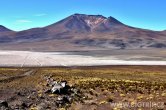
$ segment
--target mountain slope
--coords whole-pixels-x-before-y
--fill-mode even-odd
[[[0,33],[4,32],[8,32],[13,31],[1,25],[0,26]]]
[[[14,32],[14,31],[11,30],[1,25],[0,26],[0,43],[4,43],[11,42],[11,37]]]
[[[48,26],[41,28],[36,28],[19,32],[8,31],[3,34],[1,32],[1,27],[0,30],[0,49],[6,49],[25,50],[50,51],[48,50],[64,51],[69,50],[67,51],[76,50],[87,50],[116,49],[129,49],[152,48],[166,48],[166,32],[164,31],[158,32],[160,31],[154,31],[136,28],[128,26],[124,24],[112,17],[107,18],[101,15],[92,15],[78,14],[74,14],[58,22]],[[5,42],[4,43],[4,39],[7,38],[7,41]],[[6,29],[5,28],[3,29],[2,27],[2,31]]]

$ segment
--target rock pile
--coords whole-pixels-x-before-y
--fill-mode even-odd
[[[82,96],[81,92],[74,87],[68,85],[67,82],[68,81],[56,81],[52,78],[49,76],[50,77],[45,77],[45,78],[47,82],[47,89],[45,91],[46,94],[56,94],[58,96],[56,100],[56,103],[58,107],[60,107],[71,104],[74,101],[80,101],[82,100]]]
[[[44,77],[44,80],[38,84],[39,87],[33,88],[27,88],[14,91],[13,92],[12,96],[11,96],[6,100],[0,100],[0,110],[27,110],[31,109],[44,110],[54,110],[58,108],[68,108],[74,102],[83,102],[84,98],[83,100],[84,95],[80,92],[80,90],[73,86],[69,86],[66,80],[63,81],[59,80],[57,81],[50,77],[50,76],[48,77]]]

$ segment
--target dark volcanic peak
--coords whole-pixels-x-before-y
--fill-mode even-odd
[[[80,19],[87,20],[92,20],[94,23],[96,19],[97,20],[101,21],[108,20],[109,22],[118,23],[122,24],[122,23],[113,17],[112,16],[108,17],[108,18],[102,15],[93,15],[79,14],[74,14],[70,16],[75,17],[76,17]],[[99,20],[99,19],[100,19],[101,20]]]
[[[75,20],[73,21],[77,21],[81,24],[85,25],[90,28],[91,31],[95,31],[108,30],[112,28],[112,26],[122,25],[123,26],[124,24],[112,17],[108,17],[108,18],[101,15],[93,15],[79,14],[75,14],[71,16],[68,18]]]
[[[94,15],[78,14],[74,14],[56,23],[49,26],[48,27],[49,29],[54,30],[61,29],[61,31],[66,31],[83,32],[90,32],[95,31],[102,32],[111,30],[113,26],[117,26],[122,25],[123,27],[123,24],[117,20],[115,18],[111,17],[108,18],[101,15]]]
[[[108,17],[109,22],[119,24],[123,24],[123,23],[114,18],[110,16],[111,17]]]
[[[11,30],[1,25],[0,26],[0,32],[6,32],[11,31]]]
[[[14,45],[16,50],[19,48],[21,50],[29,50],[27,49],[34,50],[41,50],[39,51],[46,50],[58,50],[56,51],[66,50],[68,51],[89,49],[90,50],[97,49],[101,50],[102,49],[129,49],[152,48],[166,48],[166,31],[155,31],[142,29],[129,26],[126,25],[122,23],[116,19],[112,17],[105,17],[101,15],[94,15],[78,14],[74,14],[58,22],[48,26],[41,28],[36,28],[23,31],[19,32],[14,32],[8,29],[3,26],[0,26],[0,45],[0,49],[13,49]]]
[[[72,16],[83,17],[92,17],[99,18],[103,18],[107,19],[108,18],[102,15],[93,15],[81,14],[75,13],[77,14],[73,14]]]

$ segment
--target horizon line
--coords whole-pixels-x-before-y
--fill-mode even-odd
[[[2,26],[10,30],[15,32],[19,32],[28,30],[36,28],[43,28],[56,23],[60,22],[62,20],[74,15],[81,15],[94,16],[101,16],[107,18],[111,17],[119,21],[125,25],[131,27],[141,29],[152,31],[158,31],[159,32],[166,31],[166,29],[161,29],[157,30],[155,29],[145,28],[134,26],[129,25],[125,23],[124,23],[112,16],[109,16],[107,17],[101,14],[87,14],[73,13],[75,14],[71,14],[61,19],[51,23],[47,25],[41,26],[35,26],[37,27],[33,26],[35,27],[25,29],[19,30],[12,29],[7,27],[7,26],[0,24],[0,26]]]

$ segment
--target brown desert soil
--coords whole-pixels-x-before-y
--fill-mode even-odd
[[[0,109],[5,110],[112,110],[110,109],[117,110],[164,110],[166,107],[166,66],[102,66],[98,67],[73,67],[67,68],[63,67],[41,68],[0,68]],[[50,88],[48,84],[47,78],[59,82],[66,81],[69,88],[67,92],[58,94],[49,92],[46,91]],[[152,102],[157,103],[161,102],[160,106],[147,107],[139,106],[131,106],[141,102],[145,102],[149,103]],[[60,100],[63,102],[57,102],[63,97],[70,97],[70,100]],[[123,107],[121,104],[124,103],[131,104],[127,107]],[[113,106],[114,103],[118,103],[117,105]],[[7,106],[4,104],[7,103]]]

